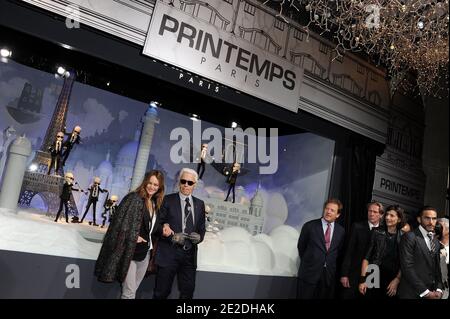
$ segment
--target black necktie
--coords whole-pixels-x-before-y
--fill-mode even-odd
[[[186,202],[184,211],[185,221],[185,228],[184,232],[187,234],[189,234],[194,231],[194,227],[193,220],[191,204],[190,203],[189,198],[186,198],[185,201]]]
[[[194,229],[192,211],[191,205],[188,197],[185,201],[186,202],[184,212],[184,218],[185,226],[184,233],[188,234],[192,233]],[[185,243],[183,248],[186,250],[190,250],[192,248],[192,244],[190,240],[186,239],[188,240],[185,240]]]
[[[430,250],[431,252],[435,252],[435,244],[433,240],[434,238],[434,234],[431,232],[430,232],[426,235],[429,237],[430,241]]]

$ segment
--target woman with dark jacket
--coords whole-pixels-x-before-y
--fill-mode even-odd
[[[159,222],[158,213],[164,197],[164,176],[160,171],[152,170],[146,174],[143,181],[139,187],[125,196],[118,207],[105,235],[103,242],[95,267],[95,274],[99,281],[106,282],[119,281],[122,285],[121,299],[131,299],[135,298],[136,291],[145,275],[148,267],[153,247],[162,230]]]
[[[401,276],[400,267],[399,245],[401,237],[403,233],[401,230],[405,223],[404,210],[397,205],[387,207],[384,219],[384,223],[379,227],[372,229],[370,243],[365,258],[362,263],[361,278],[359,286],[360,293],[364,295],[369,291],[368,295],[372,298],[388,298],[396,295]],[[368,290],[368,286],[366,282],[367,276],[367,269],[369,265],[376,265],[379,267],[380,283],[380,288],[372,288]]]

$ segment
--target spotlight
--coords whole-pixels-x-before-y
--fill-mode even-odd
[[[200,119],[200,117],[196,114],[190,114],[190,119],[194,121],[199,121]]]
[[[4,58],[8,58],[12,56],[12,51],[5,48],[2,48],[0,51],[0,56]]]
[[[105,84],[109,87],[110,86],[110,82],[109,81]]]
[[[61,76],[63,76],[64,75],[66,71],[64,67],[60,66],[57,68],[57,73]]]
[[[238,127],[238,123],[237,123],[233,121],[231,124],[231,128],[235,129],[236,128]]]
[[[38,165],[34,163],[29,166],[29,171],[33,172],[37,171],[38,167]]]

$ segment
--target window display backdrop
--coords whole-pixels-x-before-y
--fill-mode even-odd
[[[194,195],[204,200],[209,209],[206,239],[199,245],[198,270],[251,274],[296,276],[299,259],[296,245],[302,225],[309,220],[320,217],[323,203],[328,193],[334,147],[334,141],[308,132],[277,137],[277,147],[270,157],[278,162],[276,171],[271,174],[260,174],[260,169],[268,164],[248,162],[251,140],[244,140],[244,153],[238,155],[241,166],[235,185],[235,200],[233,204],[231,191],[228,201],[224,201],[230,186],[224,174],[232,165],[220,163],[223,153],[216,149],[210,156],[215,162],[206,164],[204,176],[197,185]],[[200,146],[194,139],[194,125],[200,125],[202,133],[209,128],[217,128],[225,138],[225,128],[203,121],[195,123],[187,115],[171,112],[163,107],[151,108],[147,104],[79,83],[75,81],[71,88],[65,123],[69,134],[77,124],[81,127],[81,143],[74,146],[64,167],[64,172],[72,172],[77,183],[76,187],[85,190],[93,183],[94,177],[100,177],[102,187],[110,193],[101,193],[97,204],[96,221],[100,225],[106,196],[116,195],[121,200],[129,191],[145,114],[151,117],[154,133],[151,141],[147,169],[158,169],[164,172],[167,194],[176,191],[177,172],[183,167],[196,168]],[[31,141],[33,152],[29,159],[28,169],[33,169],[32,164],[45,139],[46,132],[51,123],[64,82],[63,78],[9,61],[0,65],[0,183],[4,172],[9,146],[16,137],[24,135]],[[17,216],[0,211],[0,249],[96,260],[108,223],[102,228],[88,224],[92,219],[92,206],[88,211],[84,224],[53,222],[56,212],[44,193],[34,194],[27,205],[20,205]],[[73,191],[73,197],[79,219],[84,212],[90,194]],[[188,163],[174,163],[170,154],[181,147],[182,151],[176,153]],[[176,133],[181,130],[189,133],[190,140],[182,140]],[[42,171],[42,182],[48,172]],[[266,154],[269,150],[270,139],[267,143]],[[204,138],[201,143],[213,142]]]

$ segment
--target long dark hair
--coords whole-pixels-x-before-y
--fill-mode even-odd
[[[397,229],[400,229],[404,227],[406,223],[406,220],[404,210],[398,205],[390,205],[392,206],[388,206],[385,210],[385,217],[387,216],[387,212],[392,210],[395,211],[400,221],[399,222],[397,225]],[[387,231],[387,226],[385,222],[384,221],[384,226],[386,229]]]
[[[162,172],[158,170],[151,170],[145,174],[144,178],[141,184],[136,188],[135,192],[139,194],[143,199],[148,199],[149,197],[147,192],[146,189],[147,184],[149,184],[151,176],[155,176],[156,177],[159,183],[159,187],[158,191],[154,194],[152,199],[155,203],[156,207],[156,210],[159,210],[163,201],[165,190],[164,180],[164,176]],[[148,205],[148,203],[146,200],[146,205]],[[146,208],[150,209],[150,207]]]

